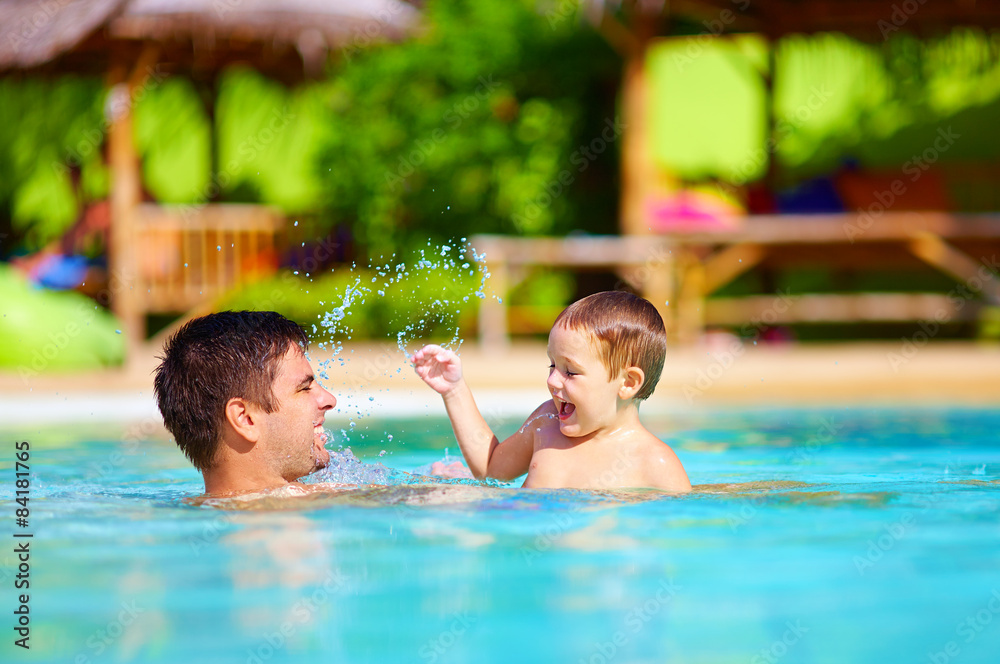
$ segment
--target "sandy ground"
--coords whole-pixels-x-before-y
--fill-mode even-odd
[[[657,391],[643,407],[644,412],[673,412],[690,408],[852,405],[913,405],[1000,406],[1000,346],[968,343],[936,343],[921,347],[903,342],[866,344],[754,346],[741,348],[723,337],[710,346],[670,351]],[[48,423],[160,421],[152,394],[152,375],[158,349],[148,348],[129,369],[70,375],[47,375],[24,379],[15,372],[0,373],[0,427]],[[420,382],[395,345],[370,342],[347,347],[329,366],[325,385],[339,398],[338,408],[327,421],[345,420],[357,413],[387,417],[444,413],[438,396]],[[548,364],[543,343],[515,343],[506,352],[488,353],[472,343],[461,347],[465,374],[485,414],[495,416],[524,415],[548,397],[545,385]],[[314,365],[325,358],[317,354]]]

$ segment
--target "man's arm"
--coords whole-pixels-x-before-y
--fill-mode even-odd
[[[441,394],[457,441],[472,474],[477,478],[492,477],[504,480],[512,479],[527,472],[533,449],[533,437],[529,427],[524,427],[501,444],[481,414],[470,389],[462,377],[460,358],[453,352],[434,345],[428,345],[414,354],[413,361],[417,374],[433,389]]]

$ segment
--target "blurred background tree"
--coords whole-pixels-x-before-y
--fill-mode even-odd
[[[352,44],[335,56],[326,80],[290,89],[244,67],[230,68],[219,79],[211,119],[194,82],[174,76],[149,88],[135,104],[136,141],[143,164],[143,189],[161,202],[186,204],[211,200],[272,203],[293,214],[309,213],[319,234],[346,222],[363,253],[382,254],[421,240],[495,231],[527,234],[616,231],[618,154],[613,147],[580,165],[571,164],[572,153],[600,135],[606,121],[614,121],[621,62],[601,37],[573,16],[548,17],[534,0],[431,1],[425,5],[423,31],[401,44]],[[107,194],[107,176],[101,153],[104,144],[103,91],[99,81],[64,78],[50,81],[10,77],[0,80],[0,92],[5,100],[0,113],[0,215],[13,228],[20,251],[35,251],[74,222],[82,202],[65,167],[79,158],[78,145],[90,144],[82,165],[88,200]],[[568,187],[558,182],[561,170],[570,171],[573,181]]]
[[[135,101],[135,130],[146,197],[165,203],[242,202],[272,204],[290,215],[293,251],[282,262],[294,268],[320,237],[341,247],[330,261],[375,260],[395,252],[403,262],[426,243],[491,231],[521,235],[618,232],[618,144],[613,140],[599,155],[583,151],[617,118],[622,61],[572,4],[531,0],[430,0],[422,5],[421,30],[398,44],[351,42],[333,55],[324,79],[290,88],[245,66],[230,67],[212,82],[170,75],[145,87]],[[881,44],[866,44],[836,33],[789,37],[772,46],[754,34],[697,42],[701,58],[678,68],[676,57],[688,53],[689,42],[667,38],[652,47],[647,62],[652,105],[650,140],[659,166],[688,182],[753,183],[768,173],[763,72],[774,61],[774,112],[782,136],[774,151],[776,183],[784,188],[856,163],[866,168],[898,166],[931,143],[942,126],[975,140],[960,140],[940,161],[994,162],[1000,139],[994,119],[1000,105],[1000,43],[996,34],[967,28],[919,41],[900,32]],[[0,256],[36,251],[62,235],[86,206],[107,196],[105,88],[100,79],[17,74],[0,80]],[[557,271],[537,271],[508,298],[514,304],[560,306],[580,292],[609,286]],[[993,210],[996,204],[958,188],[951,192],[963,211]],[[671,23],[673,36],[705,37],[702,23]],[[751,271],[728,289],[760,291],[759,272]],[[299,288],[305,296],[342,287],[335,281]],[[281,275],[264,290],[295,288]],[[812,110],[818,80],[823,82],[823,103]],[[290,296],[289,315],[310,308]]]
[[[585,157],[581,152],[615,117],[622,62],[600,35],[574,13],[558,12],[536,0],[436,0],[425,4],[422,31],[400,44],[351,43],[333,58],[325,80],[290,88],[245,67],[228,68],[208,92],[184,77],[169,77],[150,86],[135,103],[136,142],[142,158],[144,190],[159,202],[187,204],[215,201],[267,203],[303,218],[302,234],[325,235],[337,226],[351,229],[359,254],[377,256],[422,242],[483,232],[562,235],[574,231],[617,232],[618,145]],[[1000,95],[996,36],[965,28],[924,43],[901,33],[879,48],[833,34],[785,39],[776,46],[776,110],[785,131],[775,153],[783,182],[835,170],[846,156],[872,166],[900,163],[929,142],[944,121],[977,141],[961,141],[945,159],[986,160],[996,154],[998,133],[992,120]],[[104,90],[100,80],[69,77],[51,80],[21,75],[0,77],[0,233],[8,235],[4,253],[34,251],[61,234],[78,217],[81,206],[106,196]],[[761,72],[767,65],[767,45],[756,36],[743,36],[698,47],[705,57],[681,69],[675,63],[684,42],[662,42],[650,56],[651,90],[656,107],[651,137],[659,162],[681,177],[752,181],[765,175],[766,160],[744,165],[766,139]],[[794,118],[816,92],[815,72],[820,70],[828,100],[805,120]],[[675,25],[678,35],[699,28]],[[742,109],[734,124],[732,108]],[[559,182],[564,170],[571,184]]]
[[[103,94],[101,82],[96,79],[67,77],[49,80],[10,76],[0,78],[0,172],[0,241],[0,246],[34,251],[61,235],[76,218],[82,204],[105,197],[108,192],[108,176],[101,149],[104,137],[101,131]]]
[[[429,2],[425,7],[426,29],[413,40],[356,51],[336,62],[329,79],[320,173],[324,183],[322,202],[325,219],[351,220],[361,243],[377,254],[405,246],[414,238],[462,236],[474,233],[563,234],[572,231],[615,232],[617,228],[617,150],[613,147],[583,166],[570,163],[574,151],[599,136],[607,120],[614,120],[621,61],[597,33],[573,18],[552,22],[533,0],[463,0],[455,2]],[[567,188],[558,182],[564,169],[574,178]],[[563,191],[547,204],[546,188]]]

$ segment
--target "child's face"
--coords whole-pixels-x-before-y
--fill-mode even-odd
[[[548,344],[548,354],[551,364],[547,384],[557,410],[561,432],[568,437],[579,437],[588,435],[604,427],[614,425],[618,410],[619,392],[623,384],[622,376],[609,381],[607,369],[599,357],[590,335],[584,331],[572,330],[557,324],[550,332]]]

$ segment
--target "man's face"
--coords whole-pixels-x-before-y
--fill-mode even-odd
[[[272,413],[263,415],[266,428],[266,442],[269,458],[283,478],[292,482],[329,464],[330,454],[325,448],[326,437],[323,427],[326,411],[336,406],[336,398],[316,382],[313,371],[300,348],[294,344],[290,344],[289,349],[281,361],[272,389],[277,402],[277,409]]]

